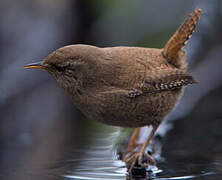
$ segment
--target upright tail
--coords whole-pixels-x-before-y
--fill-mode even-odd
[[[169,40],[166,44],[163,49],[163,56],[167,58],[168,62],[172,64],[176,64],[176,63],[177,57],[179,52],[185,45],[191,36],[200,18],[201,13],[202,15],[202,10],[196,8],[187,18],[184,22],[177,30],[174,34]]]

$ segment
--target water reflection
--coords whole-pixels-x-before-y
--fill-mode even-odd
[[[118,159],[117,150],[119,149],[113,149],[113,146],[120,133],[119,129],[115,128],[109,133],[103,133],[102,137],[100,133],[94,131],[94,135],[90,136],[94,142],[90,147],[84,147],[80,149],[73,151],[76,157],[65,162],[75,167],[71,170],[67,171],[62,177],[65,179],[74,179],[95,180],[104,179],[108,180],[115,179],[163,179],[176,179],[190,179],[204,177],[216,177],[216,173],[214,169],[209,169],[209,163],[205,162],[193,162],[193,158],[189,161],[193,163],[188,163],[189,159],[186,161],[179,163],[170,157],[166,157],[164,162],[160,162],[156,165],[159,167],[152,166],[152,173],[149,168],[149,170],[144,171],[138,168],[136,172],[144,172],[142,173],[138,173],[133,176],[128,175],[126,170],[125,165],[122,161]],[[171,169],[170,164],[173,163],[175,169]],[[84,158],[77,158],[82,157]]]
[[[120,132],[118,128],[112,128],[110,133],[99,133],[98,130],[91,134],[90,137],[93,140],[93,144],[91,146],[82,148],[73,152],[75,155],[78,154],[78,156],[82,156],[84,158],[75,158],[68,161],[67,163],[70,163],[74,165],[76,164],[75,169],[67,172],[67,173],[63,175],[64,178],[77,179],[125,179],[126,170],[125,165],[121,160],[118,160],[118,157],[115,150],[113,148],[115,141],[120,134]]]

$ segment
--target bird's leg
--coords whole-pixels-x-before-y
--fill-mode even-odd
[[[138,142],[140,130],[140,128],[135,128],[130,138],[128,145],[127,152],[124,157],[123,161],[125,161],[125,162],[129,160],[130,160],[133,155],[136,148],[137,147],[142,145],[143,144]]]
[[[159,126],[153,126],[153,128],[146,141],[143,143],[138,152],[134,153],[132,156],[124,157],[124,160],[127,165],[129,165],[130,169],[129,167],[129,171],[130,173],[132,169],[137,162],[140,166],[144,167],[148,167],[150,164],[154,164],[155,162],[155,161],[152,156],[146,153],[145,152],[146,148],[149,144],[158,127]],[[142,162],[144,155],[147,159],[147,163],[144,163]]]
[[[139,136],[140,128],[135,128],[135,131],[134,129],[132,136],[131,134],[130,140],[128,146],[128,150],[127,151],[128,153],[132,153],[137,146],[141,145],[138,141]]]

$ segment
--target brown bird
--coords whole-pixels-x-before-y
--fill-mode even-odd
[[[57,82],[70,96],[75,106],[88,118],[94,120],[110,125],[123,127],[139,127],[151,125],[153,128],[145,143],[140,147],[139,151],[133,154],[131,152],[132,144],[135,144],[135,138],[138,133],[138,128],[134,132],[129,145],[129,151],[124,160],[127,164],[130,164],[130,171],[137,161],[141,166],[146,166],[153,161],[152,157],[145,153],[145,149],[150,142],[153,135],[164,118],[174,107],[183,91],[184,86],[195,83],[194,78],[187,73],[186,56],[183,47],[191,35],[194,30],[202,12],[200,9],[195,9],[166,44],[163,49],[146,48],[136,47],[116,47],[100,48],[88,45],[72,45],[63,47],[56,50],[50,54],[41,62],[30,64],[23,67],[28,68],[38,68],[46,70],[54,77]],[[146,164],[141,163],[144,156],[148,157],[149,162]]]

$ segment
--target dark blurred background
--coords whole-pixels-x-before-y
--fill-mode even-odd
[[[104,138],[104,133],[119,132],[118,128],[109,127],[85,119],[79,111],[75,109],[68,97],[47,72],[24,70],[23,65],[40,60],[59,47],[71,44],[89,44],[101,47],[110,46],[136,46],[161,48],[167,41],[187,15],[196,7],[200,8],[204,11],[196,31],[186,47],[188,56],[189,70],[200,83],[186,88],[184,95],[176,109],[159,129],[159,133],[163,140],[162,156],[166,159],[162,168],[165,172],[169,172],[168,176],[175,176],[182,169],[189,174],[191,168],[197,175],[206,172],[216,174],[213,179],[220,178],[222,166],[222,69],[222,0],[173,0],[169,1],[155,0],[115,0],[109,1],[97,0],[0,0],[0,7],[0,98],[0,179],[10,180],[15,179],[21,180],[36,179],[61,179],[65,178],[78,179],[74,176],[64,176],[68,174],[75,174],[82,157],[90,154],[81,155],[81,148],[86,149],[96,145],[92,135],[95,131]],[[185,166],[178,166],[180,162],[187,162]],[[125,179],[124,175],[117,178]],[[91,151],[96,153],[96,148]]]

